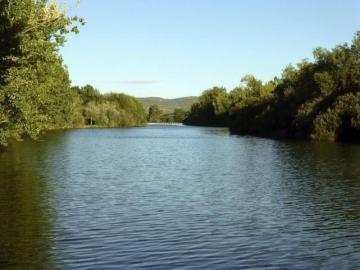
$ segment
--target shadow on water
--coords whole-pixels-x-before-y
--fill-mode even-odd
[[[278,199],[277,203],[282,210],[282,218],[288,221],[281,231],[282,233],[295,235],[302,239],[302,245],[307,246],[314,261],[318,260],[324,269],[343,269],[349,267],[357,267],[360,259],[360,253],[354,251],[360,250],[360,236],[359,232],[360,226],[360,145],[321,143],[295,142],[284,142],[277,145],[275,153],[278,159],[277,166],[282,167],[278,172],[277,179],[280,183],[278,193],[274,197]]]
[[[277,147],[277,156],[282,167],[278,172],[282,174],[279,178],[282,182],[284,186],[292,195],[308,205],[311,204],[318,206],[319,215],[325,215],[335,212],[337,218],[343,218],[360,219],[360,191],[360,145],[342,144],[320,143],[294,142],[286,143],[286,142]]]
[[[0,268],[19,269],[53,269],[52,261],[53,232],[52,230],[55,214],[51,201],[52,192],[46,177],[50,169],[47,165],[47,155],[51,147],[61,144],[61,139],[56,135],[47,135],[46,141],[38,142],[27,140],[20,143],[12,143],[0,156],[0,264]]]

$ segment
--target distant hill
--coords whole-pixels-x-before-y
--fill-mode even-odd
[[[191,106],[193,103],[197,102],[198,98],[199,97],[192,96],[188,96],[190,97],[186,97],[171,99],[166,99],[158,97],[137,98],[143,105],[146,111],[147,109],[148,111],[149,106],[154,105],[158,105],[160,109],[164,111],[165,113],[169,112],[173,112],[174,109],[179,108],[186,110],[189,110]]]

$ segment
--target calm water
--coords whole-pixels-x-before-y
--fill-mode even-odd
[[[148,128],[75,130],[48,133],[40,142],[27,141],[11,145],[0,157],[0,268],[11,269],[244,269],[360,269],[360,145],[313,144],[308,142],[280,141],[258,138],[230,136],[226,129],[170,126],[153,126]]]

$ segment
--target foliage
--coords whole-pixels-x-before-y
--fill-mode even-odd
[[[323,113],[319,115],[315,118],[313,127],[311,135],[312,138],[317,139],[334,140],[338,139],[342,141],[353,141],[360,142],[360,92],[356,93],[349,93],[339,97],[335,100],[334,104],[330,107]]]
[[[173,113],[175,109],[182,109],[186,111],[188,111],[193,103],[197,102],[198,101],[198,97],[190,96],[186,97],[184,97],[178,98],[168,99],[157,97],[153,97],[137,98],[143,105],[146,111],[148,111],[149,107],[152,105],[157,105],[163,112],[164,113]]]
[[[156,123],[161,122],[161,117],[163,112],[160,109],[158,105],[151,105],[148,110],[147,121],[149,122]]]
[[[245,76],[241,81],[241,85],[228,93],[223,90],[220,96],[214,94],[218,90],[209,90],[204,92],[197,103],[193,104],[185,123],[201,125],[228,125],[233,132],[266,136],[279,136],[295,138],[308,138],[316,140],[347,141],[360,141],[360,103],[359,99],[360,85],[360,32],[357,32],[351,45],[345,44],[339,45],[331,50],[319,48],[314,50],[314,61],[312,62],[306,60],[294,66],[286,66],[280,78],[276,78],[265,84],[250,75]]]
[[[59,49],[65,42],[65,37],[69,32],[78,33],[78,26],[84,24],[84,20],[75,16],[71,17],[67,16],[65,10],[54,1],[42,0],[0,0],[0,145],[6,145],[10,139],[21,140],[25,135],[35,139],[44,130],[69,127],[81,127],[87,124],[92,125],[110,127],[124,127],[141,125],[147,121],[142,104],[134,98],[123,94],[109,94],[103,95],[97,90],[89,85],[82,87],[70,87],[71,82],[66,68],[59,53]]]
[[[179,108],[175,108],[177,109],[174,109],[174,111],[172,115],[172,122],[182,123],[185,119],[187,116],[187,112],[184,110]]]
[[[150,105],[148,112],[147,118],[148,122],[155,123],[170,123],[174,122],[181,123],[183,122],[187,115],[187,112],[184,110],[179,108],[175,108],[173,112],[169,113],[161,110],[158,105]]]
[[[102,95],[100,91],[89,85],[82,87],[73,87],[73,91],[79,96],[82,101],[83,111],[83,124],[91,126],[104,127],[130,127],[143,125],[146,121],[146,117],[144,109],[140,102],[133,97],[123,94],[111,93]]]
[[[229,108],[230,104],[229,96],[227,93],[225,88],[221,87],[212,87],[214,88],[204,91],[200,97],[198,102],[193,104],[191,108],[188,116],[184,122],[185,124],[196,125],[203,125],[207,126],[216,125],[214,126],[222,125],[226,125],[226,121]]]
[[[57,127],[63,126],[72,121],[71,106],[72,96],[69,77],[58,51],[65,41],[65,35],[70,32],[79,32],[75,23],[84,24],[83,19],[76,17],[67,17],[62,9],[53,1],[49,2],[45,0],[1,0],[0,5],[0,144],[6,144],[10,138],[21,139],[25,134],[35,139],[42,130]]]

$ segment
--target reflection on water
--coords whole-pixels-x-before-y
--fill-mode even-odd
[[[6,151],[0,155],[0,261],[0,268],[8,266],[12,269],[43,269],[51,266],[51,257],[52,237],[51,233],[52,221],[52,210],[48,200],[51,195],[46,178],[42,177],[41,170],[46,170],[45,159],[46,146],[42,144],[41,149],[37,149],[36,143],[26,142],[21,144],[13,144]]]
[[[0,267],[12,269],[100,269],[104,268],[141,269],[218,269],[251,268],[282,269],[355,269],[360,267],[360,145],[324,144],[231,136],[226,129],[168,126],[154,126],[145,128],[77,130],[48,133],[41,142],[26,141],[12,145],[0,158]]]

